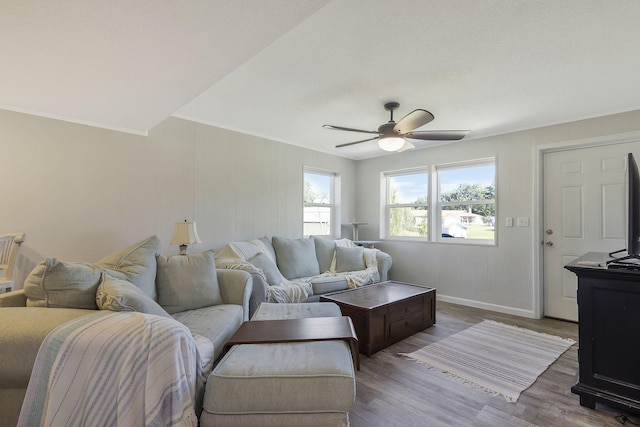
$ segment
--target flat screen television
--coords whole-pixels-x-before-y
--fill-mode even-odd
[[[627,247],[626,249],[627,255],[622,257],[614,259],[608,262],[622,262],[626,261],[635,264],[634,260],[640,260],[640,174],[638,166],[632,153],[628,153],[627,158],[627,169],[626,180],[627,194],[626,227],[627,232],[626,241]],[[613,256],[626,250],[625,249],[611,253],[608,255]]]

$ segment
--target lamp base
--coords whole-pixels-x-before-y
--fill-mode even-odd
[[[179,246],[179,254],[182,255],[187,255],[187,245],[185,244]]]

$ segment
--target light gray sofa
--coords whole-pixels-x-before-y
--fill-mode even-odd
[[[68,321],[94,312],[100,308],[115,311],[138,311],[156,315],[169,316],[187,326],[192,333],[206,338],[207,351],[200,354],[208,354],[210,368],[221,354],[224,344],[248,317],[249,300],[252,290],[252,278],[246,271],[216,270],[212,251],[190,255],[165,258],[159,255],[160,243],[155,235],[115,253],[95,263],[70,263],[48,258],[36,267],[26,279],[24,289],[0,295],[0,425],[15,425],[17,421],[39,347],[46,335],[56,327]]]
[[[249,272],[253,279],[253,289],[249,304],[250,316],[254,314],[262,302],[281,303],[318,302],[321,295],[328,293],[388,280],[388,273],[392,265],[391,256],[381,250],[364,248],[356,245],[348,239],[333,240],[316,236],[294,239],[272,236],[249,241],[231,242],[221,249],[216,251],[216,267],[224,269],[237,269]]]

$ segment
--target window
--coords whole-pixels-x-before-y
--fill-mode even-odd
[[[304,175],[303,214],[303,232],[304,236],[319,235],[333,236],[335,232],[333,224],[337,215],[336,202],[336,188],[337,174],[332,172],[327,172],[304,168]]]
[[[385,219],[381,222],[387,226],[380,236],[389,239],[402,239],[454,243],[495,244],[496,203],[495,176],[495,158],[490,158],[463,162],[432,166],[431,169],[424,168],[401,171],[386,172],[382,175],[383,195],[383,214]]]
[[[385,174],[386,190],[386,211],[387,223],[386,237],[417,238],[428,238],[429,223],[428,184],[428,172],[424,170],[415,170],[410,172],[402,172]]]
[[[441,231],[441,241],[447,241],[451,239],[457,241],[472,241],[476,243],[495,243],[495,214],[496,210],[495,191],[495,159],[490,159],[471,162],[436,166],[438,185],[438,202]]]

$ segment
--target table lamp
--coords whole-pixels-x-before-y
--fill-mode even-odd
[[[185,222],[176,222],[174,234],[171,240],[170,244],[176,244],[180,245],[180,255],[187,255],[187,244],[202,243],[198,235],[196,226],[196,222],[188,222],[185,218]]]

